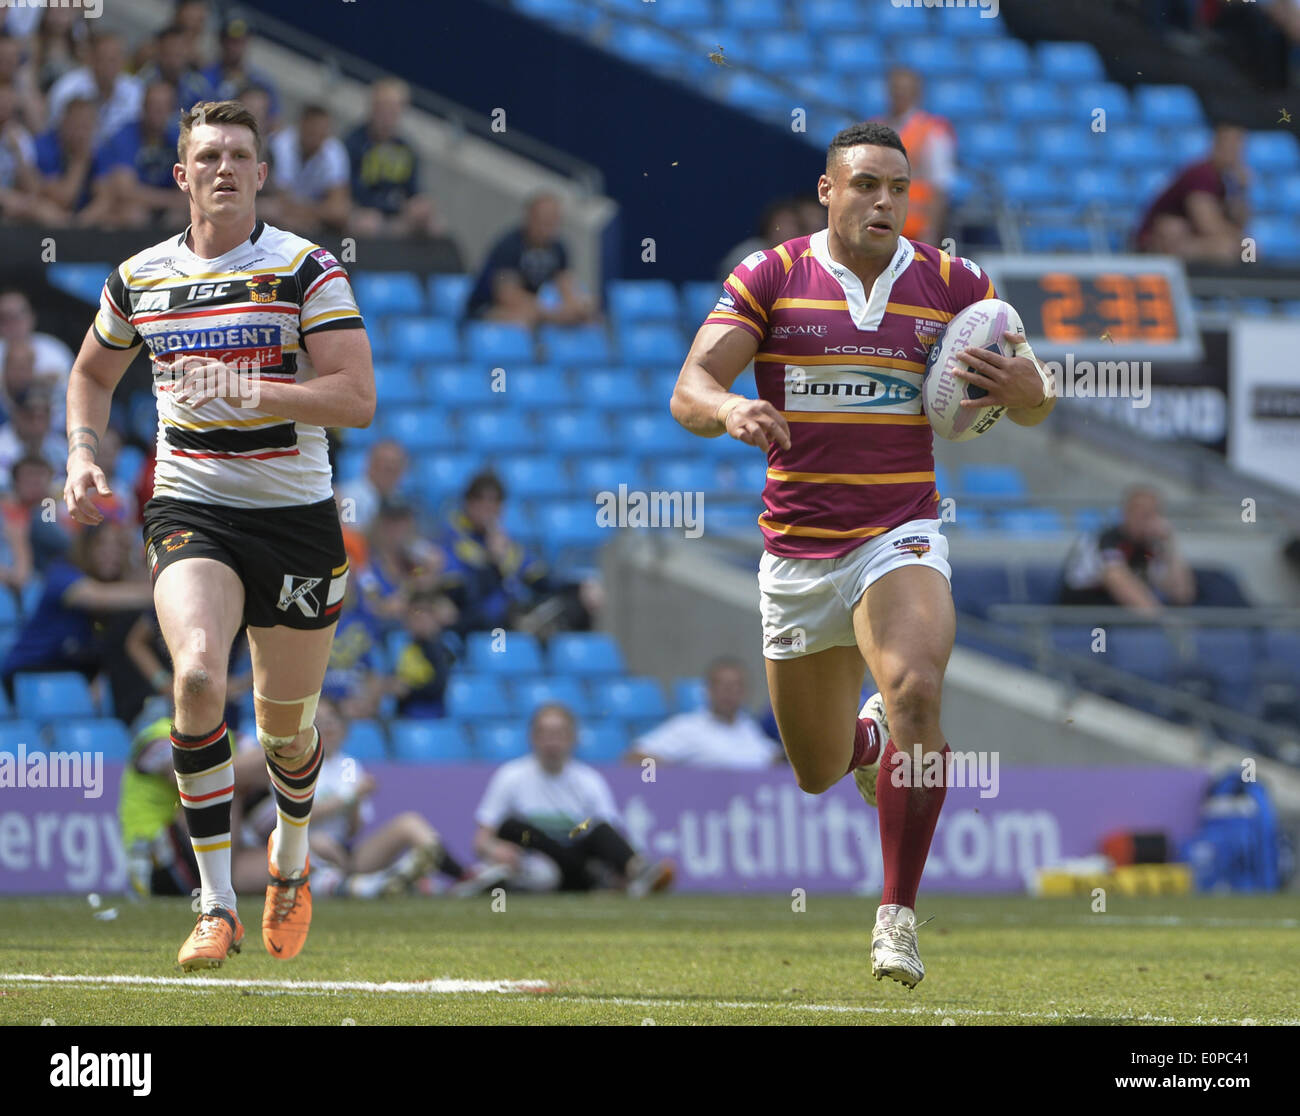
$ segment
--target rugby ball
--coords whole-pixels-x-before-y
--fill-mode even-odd
[[[968,371],[970,367],[957,356],[965,348],[980,348],[1014,357],[1014,346],[1003,337],[1005,332],[1024,333],[1021,318],[1011,304],[999,299],[986,299],[967,306],[954,315],[939,338],[930,348],[922,385],[922,408],[935,433],[949,441],[965,441],[987,433],[1003,415],[1005,407],[964,408],[959,405],[963,399],[977,400],[987,394],[986,389],[971,383],[954,374],[957,370]]]

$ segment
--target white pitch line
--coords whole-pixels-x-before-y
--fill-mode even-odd
[[[318,981],[231,979],[198,976],[176,977],[113,974],[103,975],[75,975],[0,973],[0,981],[37,984],[108,985],[151,987],[232,988],[267,989],[308,992],[428,993],[433,994],[477,993],[514,993],[544,991],[550,987],[548,982],[536,980],[480,980],[436,979],[416,982]]]

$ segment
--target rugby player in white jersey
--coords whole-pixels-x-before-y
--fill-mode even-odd
[[[932,433],[922,412],[919,390],[929,347],[958,310],[997,292],[976,263],[900,236],[908,214],[909,161],[898,135],[882,124],[860,124],[840,132],[831,143],[817,192],[828,213],[828,228],[754,253],[736,266],[686,358],[672,398],[672,413],[684,427],[704,437],[727,435],[765,451],[769,465],[760,525],[766,540],[759,578],[769,692],[782,738],[800,788],[820,794],[851,772],[866,802],[878,809],[885,884],[871,940],[872,973],[913,987],[925,976],[917,945],[914,903],[947,786],[905,766],[917,749],[928,757],[949,752],[940,725],[941,688],[956,629],[945,543],[937,517]],[[964,378],[988,391],[982,405],[1003,404],[1011,421],[1032,426],[1049,415],[1055,400],[1023,336],[1009,334],[1016,356],[966,349]],[[753,400],[729,390],[752,360],[759,397]],[[858,710],[865,669],[880,689]]]
[[[73,518],[88,525],[102,520],[94,499],[111,493],[95,457],[114,391],[142,342],[149,350],[159,411],[154,497],[145,507],[144,540],[154,586],[154,604],[174,667],[173,763],[201,880],[201,914],[177,956],[182,969],[218,968],[244,937],[230,875],[231,743],[224,717],[228,655],[239,629],[246,627],[253,665],[256,726],[277,804],[277,824],[268,846],[269,874],[262,921],[264,947],[277,959],[296,956],[306,939],[311,916],[307,829],[322,754],[313,720],[349,571],[331,486],[324,428],[368,426],[376,409],[371,347],[345,272],[328,250],[257,219],[254,202],[267,176],[256,119],[238,102],[203,102],[182,115],[175,180],[190,202],[190,227],[127,260],[107,279],[100,308],[71,371],[67,399],[69,447],[65,501]]]

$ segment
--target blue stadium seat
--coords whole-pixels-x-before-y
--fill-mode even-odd
[[[590,632],[571,632],[554,635],[548,648],[548,659],[550,670],[555,675],[587,676],[607,676],[623,674],[626,669],[621,650],[613,637],[606,633]]]
[[[1175,161],[1164,145],[1164,136],[1158,131],[1133,125],[1109,128],[1107,132],[1094,138],[1103,146],[1107,166],[1112,166],[1117,164],[1126,167],[1149,166],[1153,165],[1165,166],[1172,165]]]
[[[1162,629],[1127,626],[1115,626],[1107,631],[1107,661],[1109,665],[1141,678],[1164,684],[1171,684],[1178,662],[1175,649]]]
[[[941,497],[947,497],[955,494],[953,487],[955,480],[946,467],[936,461],[935,468],[935,480],[936,488]]]
[[[676,678],[672,685],[674,713],[693,712],[705,708],[707,703],[707,687],[705,681],[700,677]]]
[[[474,726],[475,753],[481,762],[501,763],[527,755],[529,751],[527,723],[520,720],[493,720],[479,723]]]
[[[1249,220],[1246,232],[1257,241],[1258,257],[1262,262],[1283,261],[1300,257],[1300,233],[1293,218],[1287,217],[1257,217]]]
[[[984,84],[963,79],[940,79],[932,82],[926,91],[925,106],[928,111],[947,117],[960,125],[968,121],[986,121],[996,116],[988,90]]]
[[[1300,143],[1291,132],[1284,130],[1252,131],[1247,134],[1244,146],[1244,159],[1248,166],[1257,173],[1272,171],[1291,171],[1300,169]]]
[[[688,347],[675,325],[650,324],[642,325],[638,324],[619,329],[619,349],[624,364],[632,364],[641,367],[652,364],[672,365],[675,369],[680,368]]]
[[[688,328],[694,330],[700,325],[712,310],[723,292],[721,281],[715,280],[698,280],[683,283],[681,287],[681,300],[683,317]]]
[[[675,321],[681,312],[675,285],[666,280],[645,279],[641,280],[612,280],[606,285],[607,305],[611,318],[620,321]]]
[[[441,409],[430,406],[380,409],[378,425],[384,436],[398,441],[413,453],[436,448],[447,443],[446,414]]]
[[[496,458],[493,462],[494,469],[503,482],[511,498],[517,500],[529,500],[569,495],[571,487],[569,478],[561,460],[551,454],[523,455],[510,454]]]
[[[619,485],[627,485],[629,489],[638,489],[645,484],[646,478],[642,461],[636,458],[613,455],[591,455],[581,454],[571,460],[575,494],[583,496],[602,491],[617,492]]]
[[[472,632],[467,636],[465,669],[483,674],[530,675],[542,674],[544,670],[540,646],[535,636],[525,632],[510,631],[502,634],[500,640],[490,632]]]
[[[960,40],[1005,38],[1003,27],[1006,21],[994,17],[995,9],[978,7],[975,3],[964,8],[956,7],[943,11],[941,17],[936,20],[939,28],[944,34]]]
[[[536,431],[515,412],[499,406],[487,406],[465,411],[460,414],[459,424],[462,443],[467,447],[488,455],[516,451],[527,451],[537,447],[538,439]]]
[[[1275,177],[1274,182],[1274,194],[1271,209],[1282,214],[1288,214],[1294,217],[1300,214],[1300,173],[1293,172]]]
[[[107,277],[114,269],[111,263],[78,263],[64,262],[49,264],[46,274],[51,285],[87,303],[98,304]]]
[[[723,25],[729,28],[752,30],[779,29],[785,25],[786,9],[784,0],[722,0],[721,17]]]
[[[464,316],[467,301],[475,282],[474,277],[468,275],[448,274],[437,274],[429,277],[427,284],[430,311],[435,316],[458,320]]]
[[[739,110],[758,115],[789,112],[794,106],[794,97],[781,86],[759,74],[743,71],[738,71],[728,75],[723,93],[725,102]]]
[[[644,677],[609,677],[594,679],[590,684],[593,708],[602,714],[628,720],[659,719],[667,716],[668,711],[661,686],[656,679]]]
[[[1028,535],[1059,534],[1065,530],[1065,523],[1060,513],[1050,508],[1022,508],[1002,512],[997,519],[998,528],[1012,535]]]
[[[1003,112],[1008,120],[1025,124],[1034,124],[1045,121],[1067,118],[1068,110],[1066,103],[1055,83],[1028,78],[1023,78],[1007,82],[1001,86],[1000,97]]]
[[[1263,662],[1281,671],[1288,672],[1296,682],[1300,684],[1300,629],[1265,629],[1263,636]]]
[[[842,106],[852,103],[852,98],[848,90],[848,84],[842,75],[818,71],[796,74],[792,79],[794,84],[804,98],[837,106]]]
[[[819,61],[821,66],[833,73],[856,76],[880,64],[882,57],[882,44],[879,36],[874,34],[843,34],[828,36],[823,41],[823,54]]]
[[[622,452],[642,456],[655,457],[679,449],[683,452],[689,452],[695,448],[692,444],[693,438],[674,420],[665,407],[662,411],[630,412],[619,415],[618,445]]]
[[[1086,657],[1093,661],[1102,665],[1113,665],[1105,655],[1092,652],[1094,638],[1092,625],[1059,625],[1052,625],[1050,636],[1051,644],[1058,652]]]
[[[876,14],[864,7],[856,0],[805,0],[796,9],[806,30],[814,33],[855,31],[864,29],[875,21]]]
[[[391,726],[393,759],[402,763],[446,763],[469,762],[475,758],[463,727],[459,722],[448,720],[395,720]]]
[[[1026,137],[1024,129],[1008,122],[1000,121],[978,121],[970,123],[963,129],[961,137],[961,151],[963,158],[969,159],[973,165],[993,164],[1021,159],[1026,153]]]
[[[485,718],[507,716],[513,712],[513,706],[503,680],[499,676],[458,672],[449,677],[446,693],[446,705],[448,716],[460,720],[479,720]]]
[[[662,400],[651,389],[650,383],[640,370],[627,367],[609,367],[580,370],[577,375],[581,397],[587,405],[599,411],[616,411],[641,408],[649,409]]]
[[[547,453],[556,455],[595,454],[610,452],[617,448],[605,414],[592,410],[565,409],[544,412],[539,415],[539,420],[545,432],[544,447]]]
[[[394,314],[415,315],[423,313],[425,309],[424,293],[418,276],[412,272],[381,272],[366,271],[352,274],[351,280],[358,305],[366,318],[376,314]]]
[[[89,684],[83,676],[74,672],[52,672],[42,673],[22,672],[14,676],[15,711],[19,717],[46,720],[68,717],[95,717],[97,713]]]
[[[1167,170],[1160,167],[1136,167],[1131,172],[1134,183],[1133,197],[1140,202],[1140,206],[1144,211],[1169,184],[1173,177]]]
[[[691,29],[712,26],[716,21],[716,12],[712,0],[656,0],[654,16],[657,23],[664,28],[675,29]]]
[[[811,39],[805,33],[784,31],[768,31],[756,35],[754,41],[754,56],[756,64],[765,71],[777,73],[810,69],[815,65]]]
[[[1212,142],[1212,133],[1207,127],[1199,126],[1166,128],[1162,130],[1164,145],[1168,151],[1172,166],[1179,168],[1204,158],[1209,150]]]
[[[580,761],[593,764],[608,764],[618,762],[630,746],[630,738],[623,721],[603,719],[583,721],[579,729],[576,757]]]
[[[376,394],[381,405],[403,407],[424,403],[424,388],[419,378],[410,364],[397,361],[374,361],[374,367]]]
[[[1049,222],[1030,225],[1023,230],[1022,236],[1025,249],[1030,252],[1062,252],[1085,253],[1092,249],[1092,237],[1088,228],[1075,224]]]
[[[537,515],[539,533],[542,539],[548,560],[571,575],[577,567],[585,569],[594,565],[598,549],[612,539],[615,528],[601,526],[596,519],[597,508],[588,500],[578,501],[552,501],[541,508]]]
[[[917,3],[914,7],[903,7],[887,4],[871,7],[871,16],[870,25],[875,34],[884,35],[925,34],[940,29],[930,10]],[[950,13],[944,12],[944,23]]]
[[[425,317],[399,317],[391,320],[387,332],[387,350],[394,359],[402,361],[459,360],[461,353],[461,343],[456,324],[448,320]]]
[[[1025,567],[1023,571],[1025,586],[1025,603],[1040,605],[1052,605],[1058,603],[1062,582],[1063,573],[1060,565],[1034,565]]]
[[[1073,121],[1068,123],[1045,124],[1035,129],[1032,134],[1033,151],[1030,156],[1045,163],[1058,163],[1066,161],[1077,164],[1079,160],[1088,158],[1095,154],[1100,154],[1100,146],[1093,135],[1087,130],[1086,122]],[[1076,173],[1072,168],[1071,178]],[[1018,132],[1024,130],[1017,127]]]
[[[1053,204],[1063,200],[1065,188],[1063,180],[1053,167],[1038,163],[1027,162],[1006,164],[996,169],[996,175],[1003,199],[1009,204],[1033,208]]]
[[[1026,495],[1028,490],[1023,475],[1016,466],[990,463],[971,463],[961,466],[962,493],[968,497],[1017,497]]]
[[[611,350],[605,328],[595,325],[566,327],[552,326],[543,326],[538,334],[550,363],[566,367],[607,364],[611,358]]]
[[[973,71],[986,77],[994,75],[1030,74],[1033,69],[1033,59],[1028,46],[1018,39],[1006,38],[994,38],[971,43],[968,48]]]
[[[435,450],[418,456],[413,460],[412,472],[416,486],[426,492],[432,492],[435,498],[440,495],[459,495],[468,481],[480,469],[481,457],[476,453],[452,450]]]
[[[1040,78],[1058,82],[1088,82],[1105,80],[1105,71],[1100,55],[1092,44],[1084,42],[1063,42],[1043,41],[1036,44],[1037,71]]]
[[[1238,705],[1244,702],[1250,690],[1257,663],[1257,643],[1254,632],[1247,629],[1203,627],[1196,630],[1193,636],[1193,652],[1195,665],[1215,680],[1218,686],[1218,700]]]
[[[680,60],[684,49],[673,35],[658,28],[620,22],[613,25],[606,43],[607,48],[639,65],[652,67],[671,66]]]
[[[1137,117],[1147,125],[1158,127],[1178,127],[1202,125],[1205,119],[1202,105],[1194,90],[1185,85],[1138,85],[1134,95],[1134,106]]]
[[[987,616],[989,606],[993,604],[1011,603],[1012,595],[1009,573],[1005,567],[964,563],[958,563],[953,565],[951,585],[954,600],[957,610],[982,618]]]
[[[21,611],[17,599],[7,586],[0,589],[0,625],[7,626],[18,624],[21,620]]]
[[[534,358],[534,346],[532,334],[523,326],[497,322],[481,321],[472,321],[465,326],[464,348],[467,358],[476,362],[486,363],[491,366],[531,362]]]
[[[1132,114],[1129,95],[1124,86],[1113,82],[1089,82],[1074,86],[1067,86],[1066,95],[1069,119],[1079,119],[1092,128],[1095,109],[1105,110],[1105,123],[1107,128],[1128,121]]]
[[[654,458],[647,461],[647,476],[649,485],[656,490],[675,492],[706,492],[715,489],[716,468],[710,459],[695,457]]]
[[[512,679],[511,684],[516,707],[522,716],[528,717],[542,704],[559,703],[564,705],[580,718],[588,716],[592,708],[587,692],[576,678],[569,676],[536,676],[538,677]]]
[[[55,722],[52,726],[51,751],[102,752],[104,762],[124,762],[129,758],[131,743],[130,733],[122,723],[114,718],[85,717]]]
[[[904,65],[920,74],[927,80],[937,77],[951,78],[966,73],[970,65],[970,57],[960,42],[947,37],[924,35],[913,35],[900,38],[894,42],[893,54],[897,64]]]
[[[502,394],[493,391],[494,377],[492,369],[482,364],[437,364],[431,366],[425,373],[428,400],[437,407],[454,410],[478,405],[499,407],[502,401]]]
[[[1130,176],[1117,168],[1095,167],[1083,167],[1072,170],[1067,179],[1078,205],[1095,204],[1109,212],[1130,206],[1135,184]],[[1075,143],[1079,142],[1076,136]]]
[[[341,749],[349,756],[361,761],[384,762],[389,758],[389,752],[386,733],[382,724],[374,719],[362,719],[351,722]]]
[[[45,748],[45,742],[35,720],[28,718],[17,718],[0,722],[0,752],[16,754],[20,744],[29,752]]]

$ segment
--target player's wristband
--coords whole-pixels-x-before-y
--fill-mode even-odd
[[[1036,409],[1045,406],[1056,395],[1050,374],[1046,371],[1034,353],[1029,343],[1025,341],[1018,344],[1015,348],[1015,355],[1019,357],[1026,357],[1032,361],[1042,381],[1044,392],[1044,399],[1032,409]]]
[[[715,420],[722,424],[725,429],[728,414],[737,406],[744,401],[744,397],[739,395],[731,395],[721,403],[715,414]]]

